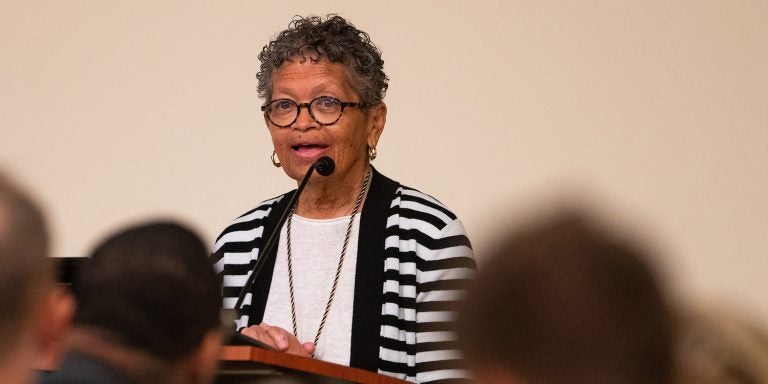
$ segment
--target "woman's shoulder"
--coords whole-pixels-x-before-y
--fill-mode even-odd
[[[429,267],[422,263],[436,262],[442,263],[449,258],[454,265],[471,269],[475,268],[472,247],[463,224],[456,214],[440,201],[431,195],[409,186],[399,185],[396,190],[395,197],[391,203],[387,226],[388,233],[400,239],[398,246],[401,252],[413,252],[418,255],[418,261],[419,268],[438,268],[434,266]]]
[[[287,193],[265,200],[257,204],[257,206],[243,213],[235,218],[221,233],[217,238],[217,242],[230,233],[236,232],[249,231],[264,225],[264,221],[270,214],[276,205],[286,197]]]
[[[287,194],[286,193],[264,200],[256,205],[258,206],[253,208],[238,216],[234,221],[235,222],[252,220],[256,216],[260,213],[269,213],[273,207],[277,205]]]
[[[456,214],[438,199],[418,189],[404,185],[400,185],[397,190],[395,199],[392,206],[399,209],[401,216],[404,215],[407,217],[411,214],[420,216],[427,215],[431,216],[442,221],[445,225],[458,219]]]
[[[381,185],[385,185],[394,192],[393,201],[389,208],[404,207],[414,209],[424,212],[431,212],[436,211],[445,217],[449,222],[457,219],[456,215],[444,204],[436,198],[418,189],[400,183],[400,182],[393,180],[378,172],[374,169],[375,173],[374,183],[378,180]]]

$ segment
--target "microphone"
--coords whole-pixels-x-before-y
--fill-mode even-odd
[[[329,176],[334,172],[335,168],[335,162],[331,158],[327,156],[323,156],[318,159],[313,165],[316,169],[317,173],[323,176]],[[309,178],[309,173],[308,173],[305,178]]]
[[[297,190],[293,195],[281,215],[274,230],[264,244],[259,252],[259,258],[252,269],[249,277],[246,283],[241,290],[234,308],[238,320],[242,315],[242,305],[245,297],[252,289],[256,279],[273,249],[277,245],[280,231],[288,216],[293,209],[299,197],[310,177],[313,171],[315,171],[322,176],[329,176],[335,171],[335,163],[329,156],[323,156],[314,162],[308,169]],[[236,329],[234,333],[239,334]]]

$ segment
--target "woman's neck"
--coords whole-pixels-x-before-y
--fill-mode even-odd
[[[341,217],[351,214],[359,196],[364,178],[369,169],[366,165],[362,172],[351,173],[348,175],[340,175],[343,179],[328,179],[318,180],[313,183],[312,180],[307,184],[299,199],[295,213],[306,218],[317,219],[325,219]]]

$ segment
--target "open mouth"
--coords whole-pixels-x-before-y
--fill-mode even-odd
[[[307,156],[309,157],[317,155],[326,150],[329,146],[324,144],[314,143],[308,143],[304,144],[298,144],[291,147],[293,151],[302,156]]]

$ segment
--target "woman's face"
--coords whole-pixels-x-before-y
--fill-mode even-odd
[[[356,180],[364,173],[368,163],[367,146],[375,147],[384,125],[386,117],[386,106],[382,103],[368,109],[365,113],[356,107],[346,107],[338,121],[331,125],[321,125],[312,118],[306,108],[301,108],[299,115],[295,122],[289,126],[283,128],[275,126],[265,117],[277,156],[288,176],[296,180],[302,180],[309,166],[321,156],[329,156],[335,161],[336,171],[329,178],[336,180]],[[289,99],[299,104],[308,103],[319,96],[329,96],[344,102],[360,102],[359,96],[347,80],[345,65],[324,60],[316,61],[295,59],[286,62],[273,73],[272,99]]]

